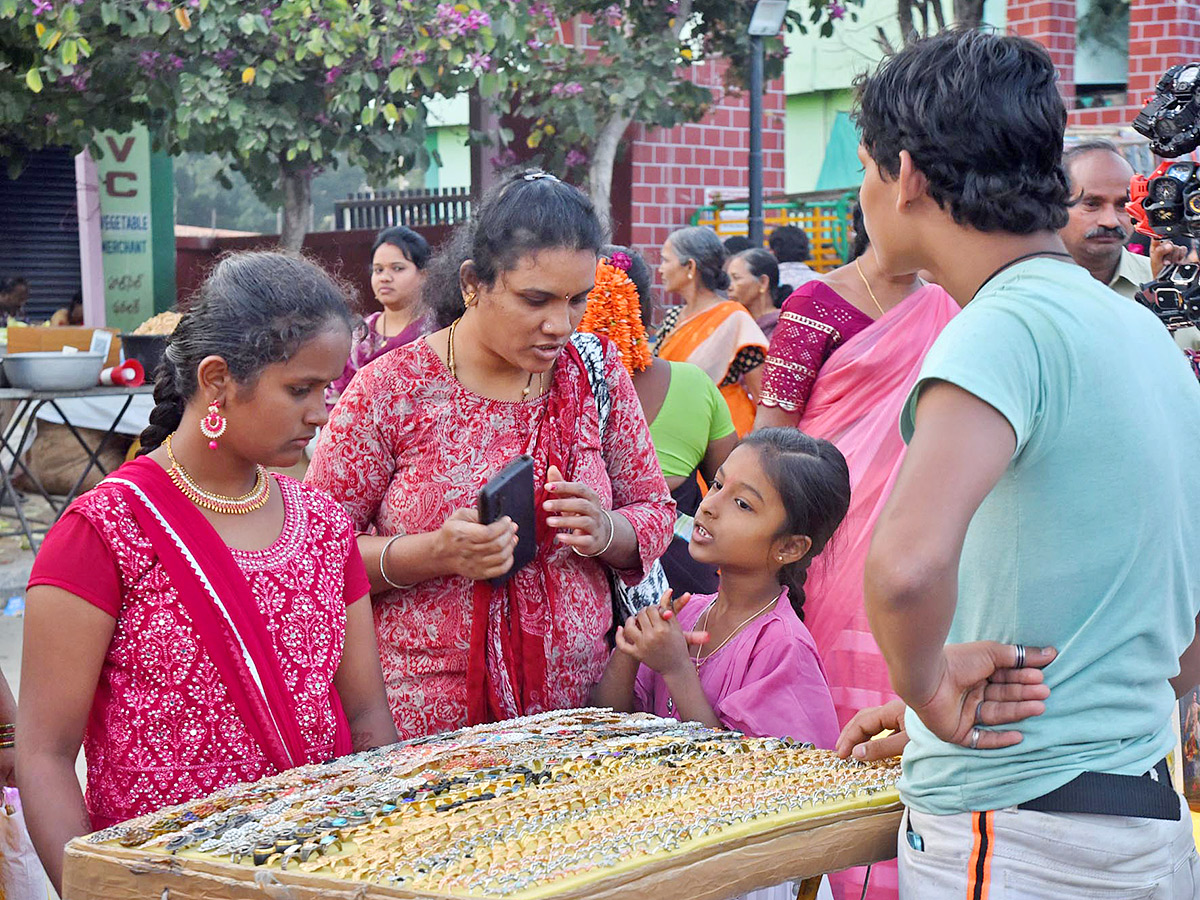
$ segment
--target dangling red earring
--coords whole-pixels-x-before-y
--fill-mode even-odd
[[[218,446],[217,441],[225,432],[227,428],[227,419],[221,415],[219,405],[215,402],[209,405],[207,416],[203,418],[200,424],[200,429],[204,436],[209,438],[209,449],[216,450]]]

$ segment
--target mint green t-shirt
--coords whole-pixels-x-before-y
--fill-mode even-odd
[[[691,475],[703,460],[710,442],[733,434],[735,430],[727,404],[716,385],[703,369],[689,363],[672,361],[670,382],[661,407],[649,429],[659,463],[665,477]]]
[[[969,525],[960,560],[958,602],[948,642],[989,640],[1058,648],[1059,656],[1044,672],[1051,693],[1043,715],[1018,724],[1024,742],[1008,749],[976,751],[938,741],[912,713],[905,721],[912,739],[903,756],[902,798],[916,810],[939,815],[1011,807],[1058,788],[1084,771],[1144,774],[1171,749],[1174,741],[1170,720],[1175,695],[1167,680],[1178,673],[1178,658],[1191,642],[1200,601],[1200,512],[1188,505],[1200,461],[1200,387],[1166,329],[1149,311],[1097,282],[1082,267],[1042,257],[1019,264],[999,274],[950,322],[931,349],[901,417],[902,434],[911,439],[919,391],[933,379],[953,383],[990,404],[1008,420],[1017,436],[1016,452],[998,484],[984,500]]]

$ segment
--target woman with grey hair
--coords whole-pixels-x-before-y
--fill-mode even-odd
[[[662,247],[659,273],[665,290],[682,296],[684,304],[670,309],[657,336],[654,354],[666,360],[692,363],[702,368],[718,386],[729,407],[738,435],[744,435],[752,428],[755,414],[755,399],[759,390],[768,341],[754,319],[740,303],[727,299],[725,294],[730,282],[724,267],[726,251],[716,233],[708,227],[688,227],[673,232]]]

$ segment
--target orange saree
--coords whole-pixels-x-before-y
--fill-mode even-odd
[[[725,301],[683,321],[660,340],[655,353],[662,359],[692,363],[702,368],[719,387],[728,405],[738,435],[743,436],[752,429],[756,410],[755,403],[737,377],[738,373],[731,377],[731,370],[740,353],[747,348],[759,348],[765,354],[768,342],[753,318],[741,304],[734,301]]]

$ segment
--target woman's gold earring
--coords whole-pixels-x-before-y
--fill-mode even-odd
[[[470,308],[474,306],[478,300],[475,292],[471,292],[471,293],[464,295],[464,304],[466,308]]]

